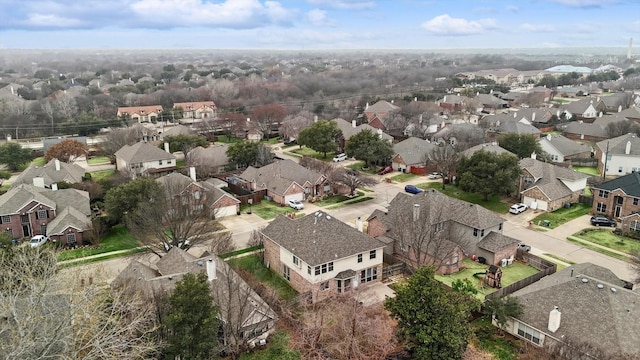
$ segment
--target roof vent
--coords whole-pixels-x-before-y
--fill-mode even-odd
[[[617,291],[617,289],[612,287],[611,289],[610,287],[610,289],[612,293],[616,293]]]
[[[602,284],[597,284],[597,288],[599,289],[603,289],[604,287],[604,285]]]
[[[583,283],[587,283],[590,281],[586,278],[582,278],[581,280]]]
[[[326,219],[329,220],[331,219],[331,216],[327,215],[326,214]]]
[[[197,262],[197,265],[201,267],[204,265],[203,260],[202,262],[201,260]]]

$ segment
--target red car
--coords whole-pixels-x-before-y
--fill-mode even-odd
[[[391,172],[393,170],[391,166],[386,166],[378,172],[378,175],[384,175]]]

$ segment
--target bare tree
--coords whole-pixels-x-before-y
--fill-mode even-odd
[[[460,153],[455,146],[448,144],[442,144],[435,147],[423,155],[425,163],[436,167],[437,171],[442,174],[442,188],[445,189],[446,180],[451,181],[451,175],[455,172],[456,166],[460,157]]]
[[[332,172],[330,180],[334,183],[340,184],[349,187],[350,191],[349,195],[354,197],[356,189],[368,186],[372,186],[378,183],[378,180],[361,172],[344,170],[344,168],[339,168]]]
[[[256,153],[255,166],[260,167],[273,163],[275,155],[270,146],[263,143],[259,143],[256,149]]]
[[[624,120],[610,123],[605,126],[605,130],[610,139],[616,137],[630,133],[636,133],[640,132],[640,125],[632,121],[624,119]]]
[[[63,93],[57,97],[54,104],[60,114],[64,120],[72,120],[77,113],[77,105],[74,97],[66,93]]]
[[[100,145],[101,149],[111,157],[119,149],[126,145],[132,145],[141,140],[146,133],[146,130],[140,126],[134,126],[127,128],[112,128],[104,137],[104,141]]]
[[[211,96],[215,99],[219,106],[225,106],[227,102],[235,98],[238,94],[238,90],[236,86],[232,81],[225,79],[218,79],[210,85],[211,89]]]
[[[280,136],[286,139],[296,138],[301,130],[309,126],[313,123],[314,118],[314,114],[308,111],[301,111],[296,114],[286,116],[282,122],[279,130]]]

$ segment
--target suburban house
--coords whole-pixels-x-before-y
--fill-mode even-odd
[[[484,139],[484,131],[479,125],[468,123],[459,123],[455,124],[448,124],[435,133],[431,135],[431,142],[439,144],[448,143],[452,145],[465,142],[469,139]]]
[[[185,122],[192,123],[196,120],[215,118],[217,113],[217,107],[213,101],[203,101],[199,102],[181,102],[173,104],[173,109],[182,109],[182,118],[179,122]]]
[[[541,132],[540,130],[529,123],[525,121],[518,121],[514,119],[510,121],[504,121],[499,124],[496,128],[496,132],[500,134],[511,134],[530,135],[534,135],[539,136]]]
[[[608,138],[608,134],[606,130],[600,124],[595,122],[591,123],[587,123],[580,120],[578,121],[572,121],[567,124],[562,131],[562,135],[570,139],[581,141],[596,142],[604,140]]]
[[[411,137],[394,145],[393,148],[395,155],[391,158],[393,170],[410,173],[424,174],[426,165],[426,155],[437,146],[421,138]]]
[[[368,235],[321,211],[297,219],[294,219],[281,215],[276,218],[261,232],[264,245],[264,259],[266,264],[284,277],[291,285],[310,302],[316,302],[335,294],[345,293],[359,286],[380,281],[382,276],[384,244]]]
[[[571,102],[562,106],[558,112],[557,116],[560,118],[563,113],[566,119],[572,119],[574,115],[577,120],[582,120],[585,122],[591,122],[597,117],[598,113],[604,111],[605,107],[603,101],[595,101],[591,98],[587,98],[585,99]]]
[[[438,101],[438,105],[444,110],[451,113],[456,112],[461,112],[466,106],[466,105],[471,99],[457,95],[445,95],[442,100]]]
[[[211,145],[205,148],[200,146],[193,149],[186,154],[186,161],[189,166],[195,166],[199,174],[203,174],[207,177],[215,174],[219,174],[225,172],[227,167],[229,164],[227,153],[229,146],[228,144],[214,144],[216,145]]]
[[[163,140],[167,137],[183,135],[188,136],[193,136],[197,135],[196,131],[186,126],[182,125],[178,125],[169,127],[164,127],[164,131],[161,134],[161,140]]]
[[[547,102],[552,100],[554,95],[552,90],[548,88],[544,87],[535,87],[529,90],[530,95],[531,94],[539,94],[542,96],[542,100],[543,102]],[[542,80],[542,76],[541,78],[537,81]]]
[[[84,168],[78,165],[71,163],[62,162],[57,159],[53,159],[43,166],[37,166],[32,164],[19,175],[12,184],[13,187],[23,184],[32,184],[35,186],[50,188],[55,184],[60,182],[73,183],[78,183],[82,182],[86,172]]]
[[[631,133],[598,142],[595,146],[595,157],[598,161],[598,168],[601,174],[604,173],[605,176],[618,176],[623,175],[640,170],[640,138],[634,133]]]
[[[507,102],[497,97],[492,94],[477,94],[474,98],[475,101],[480,104],[479,109],[478,107],[478,112],[483,111],[481,112],[492,113],[496,110],[506,108],[509,106]]]
[[[530,124],[535,124],[540,125],[547,124],[552,118],[553,114],[549,108],[523,108],[515,111],[515,118],[518,120],[526,120]]]
[[[192,201],[194,206],[194,210],[205,205],[209,208],[208,213],[209,217],[214,218],[219,218],[240,214],[240,201],[236,198],[220,189],[213,183],[202,181],[198,182],[196,179],[196,169],[192,167],[190,170],[190,176],[188,176],[175,172],[157,178],[156,181],[165,187],[170,195],[180,197],[186,201]]]
[[[154,122],[158,121],[163,110],[162,105],[150,105],[148,106],[118,107],[117,114],[118,117],[121,118],[125,117],[138,122],[138,123],[147,122]]]
[[[474,146],[462,152],[461,155],[469,158],[476,152],[481,150],[498,154],[507,153],[511,155],[516,156],[515,154],[499,146],[497,142],[491,143],[485,143]]]
[[[165,151],[147,142],[142,141],[132,145],[126,145],[121,148],[115,153],[116,161],[116,167],[118,171],[129,174],[133,179],[137,176],[145,176],[170,172],[176,169],[176,157],[172,154],[168,152],[168,143],[165,143]]]
[[[409,264],[430,264],[435,266],[438,273],[449,274],[457,272],[462,265],[463,256],[473,257],[473,255],[484,258],[488,264],[499,265],[503,259],[513,259],[516,253],[518,240],[502,235],[504,219],[481,206],[449,197],[434,189],[430,189],[415,195],[400,193],[391,201],[386,212],[376,209],[368,219],[368,233],[389,246],[385,251],[393,254]]]
[[[623,230],[629,230],[640,231],[640,219],[638,214],[640,213],[640,172],[633,172],[602,183],[597,185],[592,186],[593,202],[593,213],[598,214],[603,214],[611,218],[617,219],[621,221]]]
[[[629,92],[619,92],[608,95],[610,96],[603,96],[599,98],[604,104],[604,111],[612,113],[616,112],[620,112],[625,109],[629,108],[633,102],[633,93]]]
[[[537,346],[553,349],[565,345],[575,350],[582,351],[587,348],[594,348],[590,352],[593,356],[577,355],[570,357],[575,359],[598,358],[624,359],[627,354],[634,358],[640,355],[640,343],[633,334],[640,334],[640,293],[630,290],[627,282],[620,279],[608,269],[589,263],[572,265],[514,292],[511,296],[518,299],[523,307],[522,315],[510,319],[504,328],[507,332],[532,343]],[[597,356],[593,351],[603,353]]]
[[[74,245],[83,242],[86,232],[91,229],[89,196],[87,192],[74,189],[64,189],[58,190],[54,185],[52,190],[27,184],[21,184],[0,195],[0,225],[14,238],[31,237],[35,235],[47,235],[54,241],[58,241],[62,244]]]
[[[578,159],[591,159],[591,148],[588,144],[579,143],[571,139],[569,139],[561,135],[553,135],[549,134],[539,139],[540,148],[545,152],[550,155],[553,162],[562,163],[566,161],[570,162],[571,160]]]
[[[345,120],[340,118],[336,118],[331,121],[335,121],[342,134],[338,145],[340,149],[344,150],[349,139],[354,135],[364,130],[368,130],[378,135],[382,139],[388,141],[390,144],[393,140],[393,137],[385,133],[381,129],[377,129],[367,124],[356,125],[356,120],[354,120],[350,123]]]
[[[249,167],[241,174],[237,177],[245,182],[244,186],[251,191],[266,190],[266,196],[269,197],[279,204],[285,204],[290,200],[297,200],[302,201],[311,196],[321,196],[327,194],[331,191],[330,183],[325,176],[319,173],[308,169],[291,160],[279,160],[265,166],[259,168]]]
[[[391,113],[400,111],[401,108],[393,104],[393,101],[389,102],[381,100],[370,106],[367,105],[364,110],[364,114],[369,124],[374,117],[383,118],[387,117]]]
[[[518,189],[520,193],[521,201],[532,209],[537,209],[552,212],[568,204],[577,203],[587,184],[587,179],[589,175],[577,172],[571,169],[552,164],[539,161],[534,158],[523,158],[519,163],[522,170],[522,175],[520,176]]]
[[[622,116],[627,119],[633,121],[640,123],[640,108],[636,106],[632,106],[632,107],[623,110],[618,113],[618,115]],[[640,96],[636,98],[640,99]]]
[[[206,252],[199,257],[193,255],[181,249],[174,247],[154,264],[149,265],[133,259],[126,268],[121,271],[111,284],[113,288],[128,288],[139,293],[147,299],[151,300],[155,298],[169,295],[174,289],[176,285],[187,273],[196,274],[203,272],[207,275],[211,290],[211,294],[218,309],[218,316],[221,323],[221,342],[242,341],[240,345],[253,346],[273,332],[278,319],[276,314],[264,300],[227,264],[216,255],[211,255]]]

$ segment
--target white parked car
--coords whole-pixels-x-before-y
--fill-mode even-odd
[[[304,209],[304,204],[298,200],[288,200],[287,202],[288,206],[297,210],[301,210]]]
[[[347,155],[344,153],[340,153],[342,154],[338,154],[333,157],[333,162],[338,162],[343,161],[347,159]]]
[[[428,179],[438,179],[442,177],[440,173],[436,172],[434,172],[428,175]]]
[[[510,213],[513,214],[519,214],[527,210],[528,206],[522,203],[518,203],[513,205],[512,205],[509,210]]]
[[[29,242],[29,246],[32,248],[38,247],[47,242],[48,241],[48,237],[44,235],[37,235],[33,237],[32,237]]]

